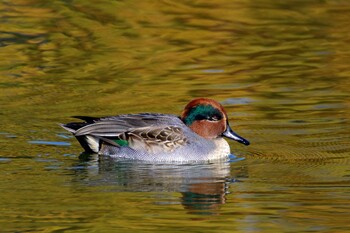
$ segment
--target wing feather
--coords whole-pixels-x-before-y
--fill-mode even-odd
[[[127,140],[130,148],[137,150],[145,150],[149,152],[154,153],[165,151],[171,151],[187,143],[187,139],[182,128],[183,124],[181,120],[174,115],[154,114],[145,113],[143,114],[137,114],[121,115],[112,117],[98,118],[79,117],[80,119],[84,119],[88,121],[86,125],[76,130],[74,134],[76,136],[90,135],[102,139],[102,141],[111,145],[118,146],[113,140],[118,139]]]
[[[172,151],[178,147],[183,146],[187,143],[187,139],[182,129],[176,126],[164,126],[156,128],[154,127],[145,128],[141,128],[135,129],[128,133],[130,139],[130,147],[136,149],[146,149],[147,151],[155,153],[165,151]]]

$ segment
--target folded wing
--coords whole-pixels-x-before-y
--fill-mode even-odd
[[[78,117],[80,119],[86,120],[86,122],[78,123],[71,123],[61,126],[74,134],[82,145],[86,149],[86,145],[94,152],[98,152],[103,145],[106,145],[118,147],[127,146],[135,150],[139,150],[146,151],[150,153],[155,153],[165,151],[172,151],[181,146],[185,145],[187,141],[183,131],[180,126],[183,124],[176,116],[160,114],[149,114],[133,114],[102,118]],[[85,147],[80,141],[85,140]],[[172,122],[171,126],[168,122]]]

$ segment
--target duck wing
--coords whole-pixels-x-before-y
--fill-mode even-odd
[[[135,150],[142,150],[153,153],[165,151],[171,151],[187,143],[187,139],[182,128],[184,125],[180,119],[176,115],[156,114],[145,113],[141,114],[132,114],[101,118],[83,117],[77,117],[86,121],[81,127],[72,132],[77,137],[86,136],[96,138],[100,146],[106,144],[117,147],[127,146]]]

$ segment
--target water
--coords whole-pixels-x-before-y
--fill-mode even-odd
[[[23,1],[1,1],[0,6],[0,123],[0,204],[1,212],[0,224],[2,232],[157,232],[162,231],[213,232],[349,232],[350,156],[349,132],[350,80],[349,55],[350,5],[347,1],[296,0],[285,2],[268,0],[250,1],[116,1]],[[230,141],[234,157],[228,162],[176,165],[137,163],[82,156],[79,144],[57,124],[72,121],[70,116],[77,115],[99,116],[141,112],[180,113],[183,107],[190,99],[201,96],[213,98],[221,102],[227,110],[233,130],[251,141],[249,148]]]

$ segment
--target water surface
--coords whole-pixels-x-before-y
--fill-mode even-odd
[[[2,232],[131,232],[180,231],[195,232],[349,232],[350,157],[349,128],[350,44],[350,4],[346,1],[297,0],[282,2],[269,0],[207,1],[62,1],[21,0],[0,2],[0,123],[0,199]],[[141,112],[158,112],[179,114],[186,103],[194,97],[209,97],[220,101],[227,110],[232,129],[252,142],[249,148],[230,141],[234,160],[199,164],[148,164],[80,156],[82,149],[72,136],[59,127],[58,123],[69,122],[74,114],[99,116]]]

